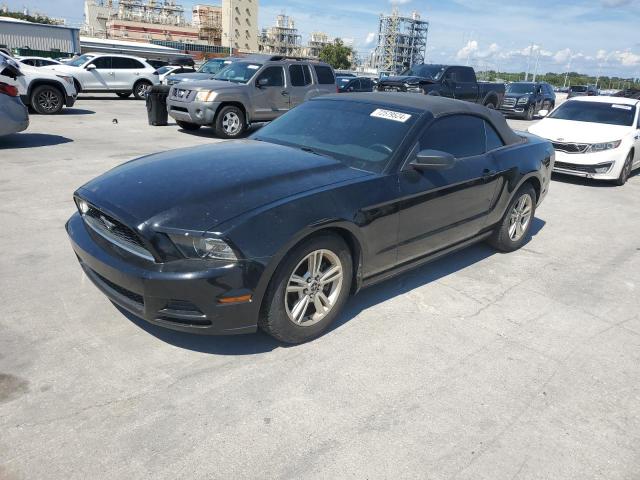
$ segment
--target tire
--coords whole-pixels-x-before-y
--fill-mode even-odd
[[[129,92],[116,92],[116,95],[120,98],[125,99],[130,97],[132,93],[131,91]]]
[[[133,91],[134,97],[138,100],[144,100],[146,92],[152,85],[151,83],[147,81],[142,80],[137,82],[134,85]]]
[[[274,274],[262,305],[259,326],[266,332],[278,340],[286,343],[295,344],[306,342],[320,336],[339,315],[349,295],[352,279],[352,260],[349,248],[340,237],[329,234],[321,234],[303,242],[286,255]],[[309,279],[311,264],[316,264],[319,257],[320,265],[314,280]],[[323,274],[330,280],[324,284],[319,282]],[[318,313],[318,309],[325,308],[330,305],[327,311]],[[342,273],[341,278],[337,276],[336,267]]]
[[[483,105],[487,108],[488,108],[492,110],[496,109],[496,106],[494,102],[490,100]]]
[[[619,176],[616,180],[614,180],[615,185],[619,186],[623,186],[627,181],[631,175],[632,170],[633,158],[633,152],[630,152],[627,157],[624,164]]]
[[[517,250],[526,242],[535,214],[537,196],[531,184],[527,183],[517,191],[509,205],[502,220],[488,240],[489,244],[501,252],[511,252]],[[526,218],[526,224],[522,220]],[[516,227],[519,223],[521,228]]]
[[[40,85],[33,90],[30,99],[30,104],[33,110],[39,114],[46,115],[56,114],[60,112],[64,105],[64,96],[62,92],[58,87],[50,85]]]
[[[188,131],[195,131],[201,128],[201,125],[196,124],[188,122],[180,121],[176,121],[176,124],[182,129]]]
[[[529,121],[533,120],[535,113],[535,107],[534,105],[530,105],[525,115],[525,119]]]
[[[235,106],[230,105],[222,108],[217,115],[214,122],[214,129],[217,136],[228,139],[237,138],[245,132],[246,128],[245,116],[241,109]]]

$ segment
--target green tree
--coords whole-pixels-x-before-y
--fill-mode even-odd
[[[323,47],[319,54],[319,59],[331,65],[335,69],[343,70],[351,68],[351,60],[353,57],[353,50],[349,47],[344,45],[341,39],[337,38],[334,42]]]
[[[57,24],[53,20],[48,17],[39,15],[40,14],[32,15],[26,15],[20,12],[6,11],[8,12],[0,12],[0,16],[10,17],[34,23],[47,24]]]

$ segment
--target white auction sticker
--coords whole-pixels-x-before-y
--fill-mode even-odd
[[[611,107],[614,108],[626,110],[632,110],[632,106],[627,105],[613,104],[612,103]]]
[[[404,123],[411,118],[410,114],[382,109],[377,109],[371,113],[370,116],[373,117],[386,119]]]
[[[248,65],[247,68],[252,70],[256,70],[260,67],[257,65]]]

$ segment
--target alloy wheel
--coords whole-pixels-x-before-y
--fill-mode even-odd
[[[239,117],[236,113],[232,112],[227,112],[224,116],[222,121],[222,125],[225,133],[232,136],[237,134],[241,128],[241,122]]]
[[[144,98],[146,94],[149,90],[151,86],[149,84],[145,83],[139,83],[136,89],[137,91],[137,96],[141,98]]]
[[[508,234],[511,241],[515,242],[519,241],[526,232],[531,219],[533,208],[533,202],[531,196],[528,194],[523,194],[514,205],[510,215]]]
[[[334,252],[324,249],[312,251],[300,261],[293,271],[287,283],[285,295],[285,309],[290,320],[295,324],[301,326],[310,326],[319,322],[332,310],[340,295],[343,283],[343,267],[339,257]]]
[[[60,106],[61,101],[58,95],[54,91],[50,90],[43,90],[38,96],[37,100],[38,104],[44,111],[51,112],[56,111]]]

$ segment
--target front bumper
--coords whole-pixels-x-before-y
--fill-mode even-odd
[[[73,94],[75,95],[66,95],[65,99],[65,103],[66,107],[71,108],[75,103],[77,99],[77,94]]]
[[[201,125],[209,125],[213,124],[220,102],[205,102],[197,101],[185,102],[174,100],[168,97],[167,102],[167,110],[169,115],[176,120]]]
[[[499,111],[505,115],[514,116],[522,116],[522,117],[526,116],[527,108],[528,110],[528,105],[519,105],[512,107],[500,106]]]
[[[595,153],[575,154],[571,154],[556,150],[556,160],[554,165],[553,172],[585,178],[591,178],[601,180],[614,180],[618,178],[627,156],[623,152],[621,147],[613,150]],[[601,169],[607,167],[605,166],[610,165],[606,172],[598,173],[595,169]]]
[[[252,293],[248,287],[251,267],[239,263],[220,267],[207,267],[203,261],[193,260],[173,261],[170,265],[129,258],[117,249],[105,248],[101,241],[88,231],[80,215],[76,212],[66,224],[66,229],[80,264],[89,279],[115,304],[150,323],[175,330],[201,334],[236,334],[256,332],[259,302],[250,301],[244,303],[224,304],[218,303],[221,297]]]

